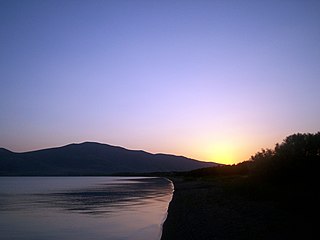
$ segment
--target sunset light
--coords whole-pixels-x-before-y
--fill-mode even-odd
[[[72,1],[32,1],[1,1],[0,6],[1,43],[0,48],[1,77],[0,100],[0,146],[15,151],[27,151],[88,141],[104,143],[157,153],[168,153],[197,159],[231,164],[246,160],[254,153],[264,147],[271,147],[289,134],[296,132],[316,132],[319,128],[320,117],[319,98],[320,80],[320,66],[319,3],[308,1],[275,1],[271,4],[267,1],[83,1],[76,4]]]
[[[211,157],[212,161],[213,161],[225,164],[231,164],[237,161],[236,156],[235,157],[233,146],[232,146],[225,144],[221,143],[223,144],[216,144],[212,149],[212,153]]]

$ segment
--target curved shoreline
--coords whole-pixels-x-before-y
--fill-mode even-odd
[[[187,193],[193,194],[192,187],[193,189],[194,182],[186,182],[180,178],[170,178],[171,181],[174,187],[174,190],[172,198],[169,204],[168,210],[167,217],[163,225],[161,240],[178,240],[199,239],[192,236],[195,235],[190,232],[194,229],[188,224],[187,215],[192,211],[191,207],[189,212],[185,207],[190,205],[184,201],[184,196],[187,202],[189,198]]]
[[[173,181],[168,178],[163,178],[170,182],[172,187],[171,200],[169,201],[167,211],[165,217],[164,217],[162,222],[160,226],[160,233],[159,240],[163,239],[162,238],[164,224],[166,221],[168,216],[168,212],[169,210],[170,204],[173,198],[175,189]]]

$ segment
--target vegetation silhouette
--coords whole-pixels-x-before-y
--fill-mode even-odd
[[[255,164],[252,164],[252,169],[250,169],[250,173],[256,177],[267,178],[272,181],[280,182],[305,181],[314,179],[317,170],[319,166],[320,158],[320,132],[313,134],[303,134],[299,133],[287,137],[281,144],[277,144],[273,150],[269,149],[263,149],[249,159]]]
[[[246,196],[253,199],[270,200],[274,200],[279,201],[288,207],[294,208],[297,206],[305,205],[302,211],[314,211],[310,208],[318,208],[318,201],[320,201],[320,187],[318,178],[318,174],[320,165],[320,132],[314,134],[308,133],[299,133],[291,135],[285,138],[281,144],[277,143],[273,149],[263,149],[254,155],[247,161],[233,165],[222,165],[215,167],[204,168],[182,173],[177,173],[176,176],[182,176],[186,178],[209,179],[220,180],[224,178],[223,182],[226,183],[226,189],[228,189],[236,194]]]
[[[240,175],[245,176],[259,180],[267,180],[272,182],[283,183],[310,180],[316,176],[319,167],[320,159],[320,132],[314,134],[309,133],[305,134],[298,133],[286,137],[281,144],[277,143],[274,149],[263,149],[254,155],[247,161],[234,165],[222,165],[214,167],[198,169],[187,173],[181,173],[181,175],[190,176],[212,176],[210,177],[219,176],[225,176]]]

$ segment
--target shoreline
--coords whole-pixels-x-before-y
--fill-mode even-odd
[[[166,222],[168,215],[168,213],[171,201],[172,201],[174,195],[175,187],[173,181],[166,177],[161,177],[163,178],[167,180],[167,181],[171,183],[172,187],[172,196],[170,201],[169,202],[167,211],[160,226],[160,235],[158,239],[161,240],[162,238],[164,226],[165,221]]]
[[[200,187],[197,182],[191,181],[185,181],[181,178],[170,178],[174,186],[174,190],[172,198],[169,204],[167,217],[163,224],[161,240],[179,240],[200,239],[199,234],[195,234],[195,231],[202,232],[200,228],[195,226],[191,226],[191,221],[188,221],[189,217],[196,213],[193,209],[194,206],[198,209],[196,205],[192,204],[197,202],[193,201],[198,198],[197,196],[198,188]],[[207,237],[202,239],[208,239]],[[186,208],[191,207],[188,209]]]
[[[246,193],[242,193],[245,189],[241,187],[239,194],[239,189],[232,189],[238,184],[239,178],[202,180],[200,179],[185,179],[177,177],[170,178],[174,186],[174,191],[172,199],[169,204],[167,217],[162,226],[162,231],[161,240],[204,240],[213,239],[217,240],[236,239],[287,239],[300,237],[305,239],[309,236],[316,236],[312,229],[305,223],[306,219],[302,219],[296,212],[289,209],[279,203],[279,201],[267,199],[260,199],[252,196],[252,192]]]

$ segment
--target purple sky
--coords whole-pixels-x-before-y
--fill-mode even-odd
[[[272,147],[288,135],[298,132],[316,132],[320,130],[320,1],[301,0],[251,1],[151,1],[106,1],[30,1],[0,0],[0,146],[15,151],[26,151],[68,144],[73,142],[94,141],[149,151],[170,153],[210,161],[233,163],[245,160],[262,148]]]

